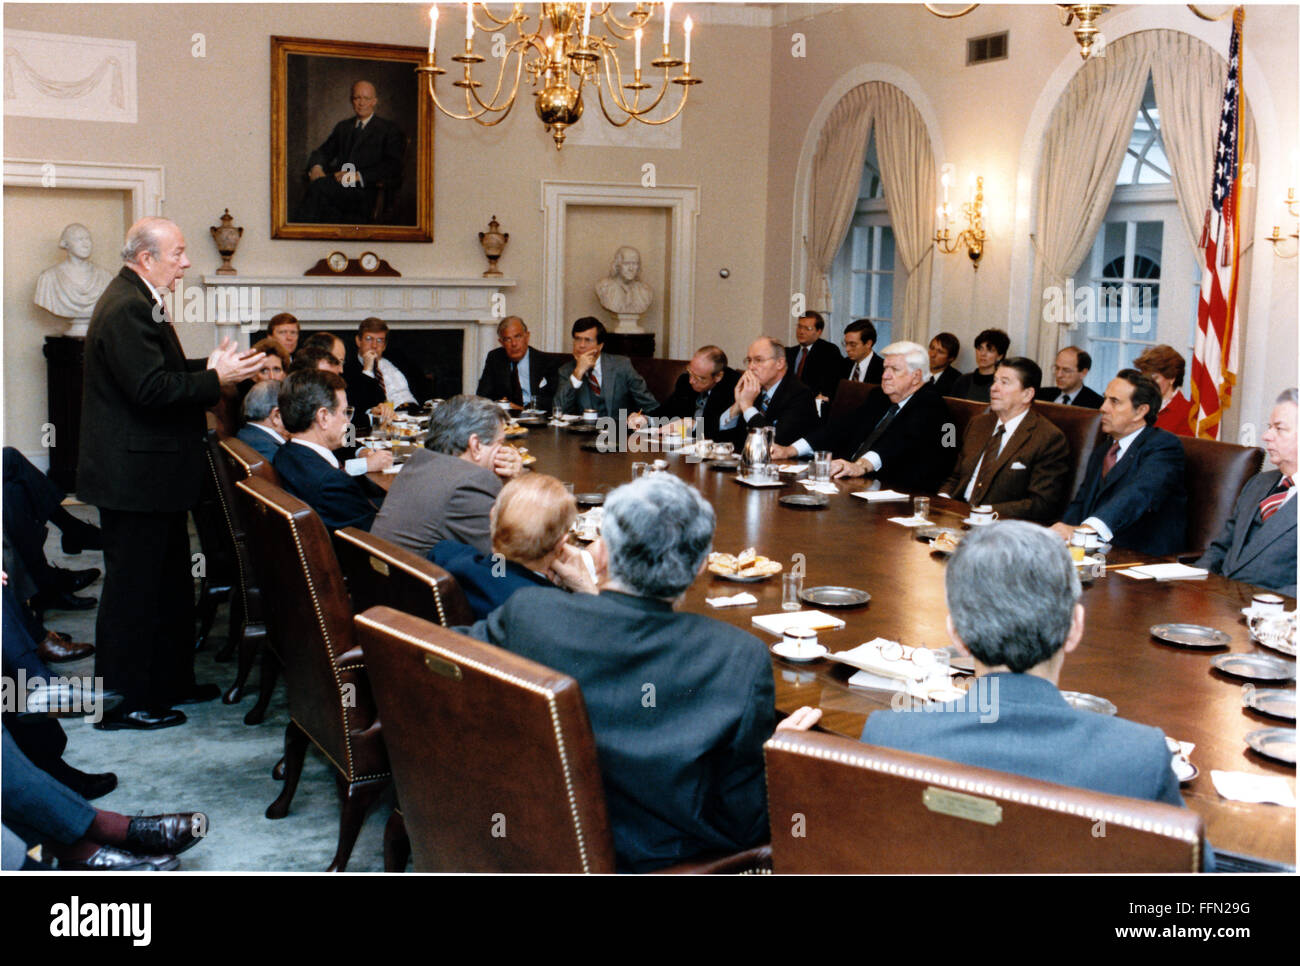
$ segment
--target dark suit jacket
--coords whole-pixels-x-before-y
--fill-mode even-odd
[[[588,381],[584,380],[580,389],[575,390],[570,380],[577,363],[571,358],[560,365],[556,374],[556,387],[553,405],[559,405],[565,413],[580,414],[587,408],[595,409],[601,416],[617,417],[620,410],[648,412],[659,407],[659,402],[649,390],[643,377],[637,372],[628,358],[603,351],[600,358],[601,374],[601,393],[598,397],[591,391]]]
[[[541,586],[561,593],[565,592],[542,576],[512,561],[481,553],[472,547],[455,540],[443,540],[434,547],[430,559],[453,575],[468,601],[475,620],[482,620],[503,604],[518,590],[530,587]]]
[[[1070,448],[1062,431],[1030,408],[1012,436],[1006,440],[994,464],[994,475],[985,487],[972,490],[970,504],[991,504],[1002,519],[1023,519],[1046,523],[1056,521],[1067,498],[1071,473]],[[991,412],[978,415],[968,424],[956,466],[939,490],[961,501],[985,449],[998,425],[998,417]]]
[[[1103,481],[1100,471],[1110,444],[1105,438],[1096,446],[1090,459],[1084,480],[1062,518],[1064,523],[1077,524],[1094,515],[1113,531],[1112,545],[1156,556],[1178,553],[1185,549],[1186,496],[1184,484],[1184,450],[1177,437],[1153,426],[1146,426]]]
[[[947,366],[931,384],[935,390],[941,395],[951,395],[952,388],[961,376],[961,372],[952,366]]]
[[[867,366],[867,371],[861,382],[880,385],[884,364],[883,357],[873,351],[871,359]],[[838,379],[850,379],[855,363],[846,356],[841,359]],[[828,398],[833,398],[834,392],[828,394]]]
[[[1238,497],[1228,521],[1197,564],[1225,577],[1267,588],[1292,597],[1296,596],[1296,568],[1297,499],[1293,497],[1271,515],[1267,521],[1260,521],[1259,504],[1282,478],[1279,469],[1259,473],[1246,483]]]
[[[792,372],[788,371],[777,386],[765,412],[756,413],[752,419],[746,420],[742,412],[735,428],[731,431],[734,442],[741,443],[749,429],[771,425],[775,427],[774,442],[780,445],[791,445],[800,438],[808,439],[819,427],[815,400],[812,390],[794,377]],[[735,404],[733,387],[733,397],[726,409]]]
[[[877,711],[869,716],[861,737],[863,742],[1094,791],[1184,806],[1161,730],[1111,716],[1071,708],[1051,682],[1028,674],[998,673],[978,678],[966,702],[949,703],[939,714],[916,711]]]
[[[956,452],[956,446],[945,446],[946,426],[951,421],[946,403],[932,387],[923,384],[909,399],[881,437],[870,448],[881,457],[881,470],[874,475],[887,487],[910,491],[935,492],[951,468]],[[876,388],[862,405],[835,424],[829,425],[817,435],[814,449],[830,449],[836,458],[848,460],[861,457],[859,450],[893,403],[882,389]]]
[[[94,309],[85,342],[83,393],[76,495],[86,503],[103,508],[137,512],[173,512],[187,510],[197,502],[206,467],[204,447],[206,424],[204,409],[219,402],[220,388],[216,371],[206,369],[206,359],[187,360],[171,324],[154,321],[155,304],[145,281],[133,270],[125,266],[104,291]]]
[[[720,418],[734,402],[734,390],[740,376],[738,371],[727,368],[718,384],[709,392],[703,413],[704,425],[702,438],[723,442],[724,435],[719,426]],[[698,394],[691,387],[688,373],[682,373],[677,380],[672,393],[664,403],[648,415],[661,418],[681,418],[694,417]]]
[[[257,426],[250,423],[244,425],[236,435],[238,439],[246,443],[262,456],[269,462],[273,461],[276,453],[281,447],[269,433]]]
[[[1095,409],[1099,409],[1104,400],[1102,396],[1086,386],[1083,386],[1069,404]],[[1035,396],[1045,402],[1057,402],[1062,392],[1056,387],[1042,388]]]
[[[837,347],[827,340],[820,338],[810,346],[803,374],[799,379],[816,395],[823,395],[829,398],[833,396],[842,372],[844,359]],[[786,355],[789,375],[795,375],[800,346],[796,344],[786,347]]]
[[[354,139],[355,115],[339,122],[325,141],[309,157],[306,166],[308,170],[318,163],[331,176],[349,162],[355,165],[362,181],[361,188],[374,189],[380,181],[391,182],[401,177],[406,142],[402,131],[394,122],[373,114],[365,127]]]
[[[370,532],[423,556],[428,556],[437,544],[446,539],[458,540],[485,554],[491,554],[489,512],[502,486],[500,479],[490,470],[454,456],[419,448],[406,463],[394,482]]]
[[[510,362],[504,348],[499,347],[488,353],[476,391],[477,395],[493,400],[508,398],[510,391]],[[556,376],[544,354],[529,346],[528,351],[529,375],[529,388],[532,394],[534,407],[549,412],[556,389]]]
[[[768,831],[762,746],[775,724],[773,673],[765,645],[744,631],[706,616],[675,612],[669,603],[606,590],[598,595],[562,594],[540,588],[517,591],[502,607],[470,629],[471,635],[574,677],[581,688],[595,740],[619,868],[642,873],[712,850],[738,851],[765,841]]]
[[[369,532],[383,498],[381,489],[363,477],[351,477],[340,468],[336,468],[312,449],[291,440],[275,454],[272,463],[285,489],[312,507],[330,532],[352,526]]]

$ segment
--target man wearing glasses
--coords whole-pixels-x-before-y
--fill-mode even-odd
[[[1071,346],[1063,349],[1058,353],[1053,368],[1056,388],[1044,389],[1040,398],[1044,401],[1090,408],[1099,409],[1103,401],[1103,397],[1083,384],[1085,378],[1091,367],[1091,358],[1087,351]]]
[[[293,372],[282,382],[279,404],[282,423],[291,439],[276,452],[273,464],[285,489],[312,506],[329,532],[352,525],[369,532],[384,495],[382,489],[363,476],[349,476],[340,465],[333,451],[342,446],[352,417],[352,408],[347,405],[344,380],[333,373],[317,370]]]
[[[719,423],[722,434],[733,430],[742,435],[750,429],[765,426],[775,426],[774,440],[777,445],[787,446],[813,432],[819,426],[813,392],[796,378],[789,377],[785,347],[773,338],[761,337],[749,346],[744,372],[736,384],[733,404],[722,416]]]

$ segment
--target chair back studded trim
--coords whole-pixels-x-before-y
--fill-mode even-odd
[[[774,872],[779,873],[881,873],[1198,872],[1202,861],[1203,819],[1193,811],[1166,804],[1094,792],[870,745],[822,733],[778,732],[765,746]]]
[[[578,685],[572,678],[508,652],[390,608],[375,607],[356,617],[357,633],[372,678],[384,726],[398,798],[417,871],[534,872],[612,872],[616,866],[592,732]]]
[[[221,440],[220,445],[226,455],[228,462],[232,463],[232,475],[236,480],[254,476],[261,478],[277,486],[280,485],[278,474],[269,461],[247,444],[235,437],[228,437]]]
[[[1266,453],[1260,448],[1191,437],[1178,437],[1184,448],[1185,464],[1185,483],[1187,498],[1187,552],[1199,554],[1206,549],[1227,523],[1238,495],[1248,480],[1260,471]]]
[[[356,613],[381,604],[448,627],[473,624],[473,614],[463,592],[451,574],[432,562],[382,538],[356,528],[351,527],[335,532],[335,548]]]
[[[387,776],[389,770],[365,667],[354,640],[351,604],[325,527],[310,506],[259,477],[252,477],[237,484],[248,520],[251,549],[268,601],[266,614],[277,642],[287,685],[291,717],[331,761],[349,783]]]

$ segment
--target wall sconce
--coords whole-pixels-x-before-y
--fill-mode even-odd
[[[1275,225],[1271,235],[1264,238],[1272,244],[1275,253],[1279,258],[1294,258],[1300,250],[1300,223],[1297,223],[1297,228],[1288,236],[1282,236],[1280,226]],[[1300,203],[1300,199],[1295,199],[1295,188],[1289,188],[1284,204],[1289,215],[1293,217],[1298,216],[1297,207]],[[1292,240],[1289,254],[1279,248],[1279,245],[1285,243],[1288,239]]]
[[[983,193],[983,178],[972,174],[970,201],[961,205],[968,226],[954,237],[950,230],[951,213],[948,195],[951,179],[946,170],[941,177],[943,192],[943,204],[936,209],[940,227],[935,232],[933,240],[938,250],[944,254],[951,254],[965,246],[973,268],[977,271],[986,238],[982,223]]]

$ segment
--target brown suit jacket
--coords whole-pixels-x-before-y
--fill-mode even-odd
[[[1014,518],[1046,523],[1058,519],[1067,499],[1071,468],[1069,445],[1061,430],[1031,409],[1010,439],[1006,441],[996,461],[993,475],[983,491],[977,486],[971,495],[971,504],[991,504],[1002,519]],[[972,419],[965,432],[959,459],[952,473],[940,490],[960,500],[998,423],[996,415],[988,411]]]

